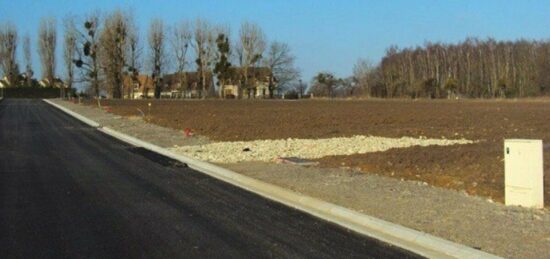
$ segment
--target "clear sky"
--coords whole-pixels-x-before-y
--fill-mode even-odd
[[[212,22],[229,25],[233,34],[237,34],[240,23],[246,20],[258,23],[263,29],[269,40],[276,40],[288,43],[297,58],[297,65],[302,70],[304,81],[309,81],[317,71],[333,71],[339,76],[350,76],[353,65],[358,58],[366,58],[377,64],[383,55],[386,48],[393,44],[403,47],[421,45],[426,41],[457,42],[469,36],[484,38],[493,37],[499,40],[511,40],[521,38],[544,40],[550,38],[550,0],[519,0],[515,1],[497,0],[417,0],[413,1],[383,0],[374,1],[360,0],[227,0],[159,0],[153,1],[75,0],[0,0],[0,21],[11,21],[17,25],[20,35],[30,33],[33,45],[36,45],[36,34],[41,16],[57,16],[58,22],[68,13],[80,17],[93,10],[108,11],[117,8],[131,8],[140,27],[144,39],[150,18],[162,18],[168,25],[183,19],[205,18]],[[40,71],[37,52],[33,52],[35,71]],[[58,72],[63,70],[58,63]],[[58,47],[59,54],[62,48]]]

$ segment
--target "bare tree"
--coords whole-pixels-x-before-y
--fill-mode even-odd
[[[130,15],[118,10],[110,14],[106,17],[103,29],[100,36],[100,44],[102,51],[101,62],[105,76],[106,82],[110,86],[109,90],[113,98],[123,98],[123,73],[126,66],[126,59],[129,47],[128,41],[129,29],[129,25],[132,21]]]
[[[196,57],[197,72],[200,76],[200,88],[202,93],[206,83],[205,76],[207,69],[207,60],[206,56],[207,48],[208,34],[210,30],[210,25],[207,21],[200,19],[196,19],[194,26],[194,43],[193,45]]]
[[[130,74],[133,84],[138,82],[139,71],[143,68],[141,68],[141,62],[142,48],[140,42],[139,31],[134,21],[129,25],[128,32],[128,54],[127,61],[128,71]],[[133,98],[134,94],[134,87],[130,87],[127,94],[129,98]]]
[[[11,86],[16,86],[19,72],[18,65],[16,61],[16,53],[18,36],[17,32],[17,28],[11,23],[6,23],[1,25],[0,30],[0,68],[6,78]]]
[[[274,79],[277,79],[278,86],[280,89],[284,89],[288,87],[293,82],[299,78],[300,74],[298,70],[294,65],[295,57],[291,54],[290,47],[285,43],[275,41],[270,44],[265,60],[265,64],[270,70],[272,74],[269,81],[269,93],[271,98],[273,98],[274,91],[275,85]]]
[[[31,48],[31,44],[30,35],[26,34],[23,39],[23,50],[25,66],[25,83],[24,81],[25,86],[30,87],[31,85],[33,75],[32,64]]]
[[[205,57],[207,62],[206,63],[206,67],[207,69],[203,76],[204,84],[207,88],[203,88],[203,92],[202,97],[213,96],[217,95],[215,86],[213,83],[213,74],[217,64],[219,52],[218,51],[218,35],[225,35],[228,41],[229,39],[230,31],[228,27],[222,26],[215,26],[209,31],[208,35],[206,49],[206,53]],[[230,48],[227,55],[231,55],[231,50]],[[211,78],[209,79],[205,78],[207,74]]]
[[[304,95],[307,88],[307,84],[305,83],[300,79],[297,84],[296,86],[296,90],[298,94],[298,98],[302,98]]]
[[[358,87],[354,77],[350,75],[350,77],[338,79],[340,80],[337,82],[339,87],[338,92],[339,96],[344,97],[348,97],[357,95],[358,89]]]
[[[200,76],[200,94],[202,98],[206,97],[207,93],[207,87],[207,83],[212,81],[211,80],[207,80],[207,76],[212,69],[213,64],[214,65],[216,54],[216,33],[214,28],[206,21],[201,19],[197,19],[194,26],[194,43],[193,45],[197,59],[196,60],[197,70]]]
[[[374,70],[374,67],[371,62],[365,59],[358,59],[356,63],[353,68],[353,79],[356,88],[361,90],[364,95],[369,96],[370,96],[371,92],[369,83],[370,75],[371,75],[373,70]]]
[[[249,68],[255,66],[261,59],[266,47],[266,43],[265,36],[261,28],[257,24],[248,22],[244,22],[241,26],[239,33],[239,40],[236,47],[237,53],[242,70],[243,78],[243,86],[249,88]],[[242,86],[241,85],[240,89],[244,88]],[[252,94],[255,96],[255,93]]]
[[[43,78],[46,79],[50,87],[54,86],[55,82],[56,56],[55,58],[57,36],[56,23],[55,18],[52,17],[48,18],[44,18],[41,20],[39,32],[38,37],[38,48],[40,56],[41,61]]]
[[[313,79],[311,86],[310,92],[316,95],[322,96],[326,96],[332,98],[334,97],[338,86],[341,82],[341,80],[335,77],[333,73],[329,72],[321,72],[316,75]]]
[[[176,24],[175,24],[171,31],[170,40],[170,44],[172,52],[175,57],[176,67],[178,78],[179,76],[180,91],[184,91],[183,87],[184,87],[186,79],[185,69],[188,64],[187,53],[191,44],[192,39],[193,35],[191,23],[187,21],[182,21]]]
[[[201,97],[206,97],[207,79],[207,75],[209,70],[210,64],[214,56],[215,52],[215,38],[212,27],[207,21],[200,19],[195,20],[193,36],[194,34],[194,41],[195,39],[193,46],[195,50],[195,54],[197,58],[195,61],[197,66],[197,71],[200,77],[200,93]]]
[[[74,61],[76,58],[77,38],[77,34],[75,21],[73,17],[69,16],[64,19],[64,39],[63,58],[66,72],[66,76],[65,83],[68,90],[73,89],[74,77]],[[63,98],[66,94],[63,87],[61,89],[62,93],[61,94]]]
[[[101,30],[100,21],[98,11],[89,15],[83,25],[83,29],[78,31],[78,41],[77,54],[78,58],[74,61],[76,66],[80,69],[81,74],[80,77],[80,81],[89,83],[89,88],[98,100],[98,104],[99,106],[100,88],[101,83],[100,78],[100,64],[99,59],[101,52],[99,44],[98,36]]]
[[[163,22],[159,19],[155,19],[151,21],[148,37],[149,46],[150,50],[150,57],[152,65],[152,77],[155,87],[155,98],[160,98],[161,93],[162,89],[162,71],[165,60],[165,31]]]
[[[299,99],[301,99],[304,95],[306,91],[307,87],[307,84],[305,83],[300,79],[299,79],[292,82],[288,88],[287,86],[284,90],[284,93],[285,95],[294,96]]]

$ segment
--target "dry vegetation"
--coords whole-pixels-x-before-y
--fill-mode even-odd
[[[147,103],[151,102],[150,121],[161,126],[179,129],[190,128],[196,133],[217,141],[294,138],[321,138],[343,136],[352,136],[357,134],[390,137],[413,136],[423,136],[435,138],[464,138],[481,141],[477,144],[443,147],[416,147],[362,155],[327,157],[320,160],[322,166],[360,168],[365,171],[395,177],[423,181],[438,186],[468,191],[469,193],[488,197],[498,201],[503,201],[503,138],[535,138],[550,142],[550,102],[546,100],[524,101],[420,101],[399,100],[339,101],[307,100],[309,101],[103,101],[115,113],[127,116],[139,116],[138,108],[148,114]],[[550,169],[550,155],[545,155],[545,170]],[[546,190],[550,190],[550,180],[547,176],[545,183]],[[550,192],[545,192],[545,200],[550,201]]]

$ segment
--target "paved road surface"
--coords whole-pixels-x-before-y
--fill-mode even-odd
[[[186,168],[176,162],[115,140],[83,124],[38,100],[8,100],[0,101],[0,258],[82,258],[161,257],[165,258],[184,257],[313,257],[317,258],[354,257],[412,257],[410,253],[359,235]]]

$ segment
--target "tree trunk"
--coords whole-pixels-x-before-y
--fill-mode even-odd
[[[274,85],[273,78],[274,77],[270,76],[269,81],[268,90],[269,88],[269,98],[272,99],[274,98],[274,87],[275,89]]]

